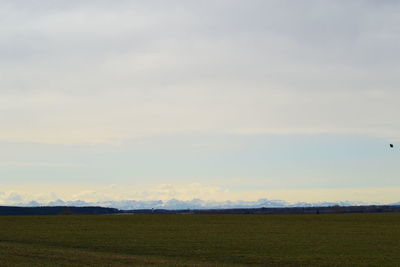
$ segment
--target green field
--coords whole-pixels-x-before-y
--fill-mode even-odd
[[[138,215],[28,216],[0,216],[0,266],[6,266],[230,266],[380,266],[400,266],[400,214],[339,214],[335,215]]]

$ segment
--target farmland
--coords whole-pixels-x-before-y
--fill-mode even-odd
[[[190,214],[140,214],[135,215],[71,215],[49,216],[0,216],[0,252],[1,266],[163,266],[349,266],[400,266],[400,214],[346,214],[312,215],[240,215],[226,214],[222,215]]]

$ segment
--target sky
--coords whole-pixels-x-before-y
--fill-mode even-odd
[[[391,203],[400,201],[400,107],[399,103],[400,61],[400,3],[396,1],[346,1],[184,0],[88,1],[0,0],[0,204],[14,204],[36,200],[44,203],[58,199],[73,201],[202,199],[215,201],[273,199],[291,202],[358,201],[373,203]]]

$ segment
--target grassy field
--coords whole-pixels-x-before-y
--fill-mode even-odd
[[[0,216],[0,266],[194,266],[344,266],[400,266],[400,214],[341,214],[336,215],[139,215],[51,216]]]

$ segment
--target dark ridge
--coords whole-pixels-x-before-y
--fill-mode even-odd
[[[118,209],[111,208],[97,207],[82,207],[64,206],[60,206],[46,207],[48,206],[40,207],[26,207],[4,206],[0,206],[0,215],[68,215],[73,214],[77,215],[84,214],[110,214],[121,213]]]
[[[312,207],[296,207],[274,208],[248,208],[226,209],[182,209],[178,210],[160,209],[147,209],[125,210],[120,210],[115,208],[95,207],[54,206],[52,207],[45,206],[41,207],[27,207],[5,206],[0,206],[0,215],[76,215],[115,214],[332,214],[355,213],[400,213],[400,205],[371,205],[369,206],[346,206]]]
[[[352,213],[400,213],[400,206],[396,205],[371,205],[369,206],[339,206],[317,207],[295,207],[273,208],[249,208],[227,209],[189,209],[177,210],[155,209],[127,210],[121,212],[125,213],[136,214],[329,214]]]

